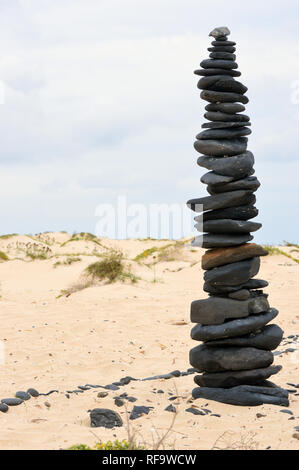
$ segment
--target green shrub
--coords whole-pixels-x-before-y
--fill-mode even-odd
[[[113,249],[107,252],[102,256],[102,260],[91,264],[87,267],[85,271],[88,276],[91,277],[92,281],[102,280],[106,280],[110,283],[114,282],[118,280],[124,281],[126,279],[130,279],[133,284],[137,282],[138,278],[128,271],[125,270],[124,256],[122,251]]]
[[[8,256],[4,253],[5,252],[0,251],[0,260],[5,261],[9,260]]]
[[[106,443],[102,442],[96,443],[93,448],[90,447],[84,444],[74,445],[67,449],[68,450],[141,450],[145,449],[145,448],[134,443],[131,443],[125,440],[119,441],[120,440],[116,440],[114,441],[107,441]]]

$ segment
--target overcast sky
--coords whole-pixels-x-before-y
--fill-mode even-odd
[[[0,233],[35,233],[48,230],[87,231],[94,232],[97,221],[95,210],[99,204],[108,203],[115,204],[119,195],[127,197],[128,203],[183,203],[190,198],[206,195],[206,188],[199,180],[205,170],[196,165],[197,153],[193,148],[194,139],[203,121],[204,103],[196,86],[197,78],[192,72],[207,55],[211,39],[207,36],[214,27],[225,25],[231,29],[230,39],[237,42],[237,61],[242,75],[240,79],[249,89],[247,111],[251,118],[252,128],[248,149],[254,153],[256,174],[262,185],[256,194],[262,228],[255,236],[257,242],[278,243],[284,240],[299,242],[298,200],[299,192],[299,131],[299,8],[298,1],[277,1],[265,2],[254,0],[245,4],[239,1],[167,0],[0,0],[0,78],[4,86],[5,100],[0,106],[0,132],[1,200]]]

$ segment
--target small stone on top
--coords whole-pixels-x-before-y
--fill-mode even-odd
[[[230,30],[226,27],[225,26],[223,27],[218,27],[212,30],[209,34],[209,36],[211,36],[217,39],[217,38],[225,36],[228,36],[230,34]]]

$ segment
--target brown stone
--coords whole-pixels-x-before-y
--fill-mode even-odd
[[[202,260],[202,268],[206,270],[231,263],[241,261],[253,257],[260,256],[264,256],[268,254],[267,250],[266,250],[261,246],[257,244],[253,243],[246,243],[246,244],[234,247],[220,248],[209,250],[203,255]]]

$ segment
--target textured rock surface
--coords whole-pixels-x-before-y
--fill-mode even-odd
[[[97,408],[90,411],[90,419],[91,427],[103,427],[111,429],[115,427],[119,427],[123,426],[123,423],[121,418],[119,414],[112,410],[103,408]]]
[[[209,196],[188,200],[188,207],[199,214],[195,218],[195,228],[204,234],[195,237],[191,245],[211,249],[201,258],[204,271],[204,291],[209,294],[209,298],[193,301],[191,305],[191,322],[196,323],[191,332],[192,339],[205,343],[190,350],[190,364],[203,374],[196,377],[196,383],[202,387],[193,391],[193,398],[201,397],[233,404],[252,406],[266,403],[288,405],[287,392],[278,388],[266,379],[279,371],[280,367],[271,366],[274,356],[272,352],[282,341],[283,331],[276,325],[267,325],[279,312],[270,308],[266,294],[261,289],[267,285],[266,281],[254,279],[260,268],[260,257],[268,254],[264,248],[248,241],[254,239],[252,234],[261,228],[261,223],[250,220],[258,215],[258,210],[253,206],[256,200],[255,193],[261,184],[254,174],[254,156],[247,148],[248,137],[251,133],[249,116],[243,113],[248,102],[246,86],[234,78],[238,75],[234,43],[226,40],[230,30],[221,27],[212,31],[211,36],[215,38],[208,50],[211,56],[200,63],[202,69],[194,71],[200,78],[197,85],[202,99],[208,102],[204,116],[207,121],[201,125],[203,130],[196,135],[195,149],[202,154],[197,161],[198,165],[211,170],[201,177],[201,182],[207,185]]]
[[[230,248],[220,248],[208,251],[203,255],[202,260],[202,268],[206,270],[211,269],[215,267],[224,265],[235,262],[242,261],[249,258],[268,255],[268,252],[263,247],[254,243],[247,243],[238,247]]]
[[[264,404],[272,404],[280,406],[289,406],[288,396],[288,392],[278,387],[266,387],[250,385],[241,385],[239,386],[227,389],[202,387],[195,388],[192,393],[193,399],[202,398],[239,406],[258,406]]]
[[[253,385],[263,381],[270,377],[272,375],[277,373],[281,370],[281,366],[268,366],[270,367],[240,371],[231,371],[215,373],[204,373],[204,374],[195,376],[194,380],[196,384],[205,387],[209,387],[226,388],[233,387],[244,384],[251,384]]]

